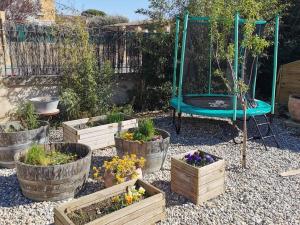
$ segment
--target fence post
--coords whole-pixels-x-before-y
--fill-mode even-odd
[[[4,27],[5,19],[5,13],[4,11],[0,11],[0,76],[4,76],[9,75],[7,69],[11,67],[11,64],[9,55],[9,51],[6,44],[6,40]]]

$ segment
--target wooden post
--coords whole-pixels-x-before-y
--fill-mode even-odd
[[[0,76],[5,76],[10,75],[10,74],[7,69],[7,68],[11,68],[11,63],[9,55],[9,51],[6,45],[6,40],[4,28],[5,18],[5,13],[4,11],[0,11]]]
[[[1,77],[5,75],[6,75],[5,66],[5,52],[4,39],[3,24],[5,19],[5,15],[4,11],[0,11],[0,75]]]

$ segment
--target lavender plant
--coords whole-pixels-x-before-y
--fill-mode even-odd
[[[183,159],[185,162],[193,166],[199,167],[203,167],[203,166],[211,164],[217,161],[217,159],[211,155],[203,152],[199,150],[200,151],[197,151],[192,154],[190,153],[185,155]]]

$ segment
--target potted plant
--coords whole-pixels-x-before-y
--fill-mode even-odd
[[[104,172],[103,179],[105,186],[106,187],[110,187],[116,184],[122,183],[129,180],[134,179],[138,179],[136,178],[142,179],[143,175],[142,173],[142,169],[145,163],[145,159],[143,158],[137,158],[136,155],[132,154],[130,155],[126,155],[121,158],[117,157],[119,156],[114,157],[111,161],[105,161],[103,166]],[[93,176],[95,177],[93,178],[99,178],[99,175],[101,171],[101,168],[93,167],[94,172]]]
[[[115,136],[115,143],[118,155],[121,156],[125,154],[135,154],[139,157],[143,157],[146,161],[145,166],[143,171],[151,173],[157,171],[161,169],[166,156],[170,141],[170,135],[167,131],[155,128],[152,119],[144,119],[139,122],[138,127],[130,129],[124,132],[118,133]]]
[[[225,192],[225,161],[218,157],[204,152],[199,150],[200,151],[193,151],[186,154],[182,154],[175,156],[171,158],[171,190],[186,197],[194,203],[199,204],[204,202],[221,194]]]
[[[46,143],[49,131],[49,123],[45,121],[39,121],[33,105],[29,102],[26,102],[18,107],[17,112],[12,116],[11,120],[7,122],[0,125],[0,167],[9,168],[15,168],[14,158],[15,154],[23,151],[29,146],[33,143]]]
[[[41,114],[46,113],[54,113],[58,111],[58,107],[59,99],[58,97],[45,96],[32,98],[31,97],[30,102],[32,102],[37,112],[37,113]]]
[[[115,224],[154,224],[164,219],[165,217],[165,196],[163,192],[151,185],[141,180],[130,180],[130,181],[123,183],[114,186],[86,196],[73,200],[54,208],[54,220],[56,225],[101,224],[108,224],[106,225]]]
[[[114,134],[118,132],[132,128],[137,126],[137,120],[131,117],[118,112],[109,113],[111,114],[100,116],[70,121],[63,123],[63,133],[64,141],[67,142],[82,143],[88,145],[93,150],[113,145],[115,144],[114,139]]]
[[[297,122],[300,122],[300,95],[290,95],[289,97],[288,106],[289,112],[292,119],[293,120]]]
[[[17,176],[23,195],[35,201],[56,201],[71,198],[73,198],[83,186],[88,177],[91,163],[91,151],[89,147],[83,144],[71,143],[51,143],[53,144],[41,145],[34,145],[24,152],[20,153],[15,156]]]

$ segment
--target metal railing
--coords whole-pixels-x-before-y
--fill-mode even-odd
[[[0,76],[5,77],[37,76],[42,75],[60,75],[62,70],[62,65],[61,54],[63,50],[66,38],[71,37],[67,30],[64,32],[58,32],[54,26],[44,26],[36,25],[11,23],[7,22],[0,27]],[[105,61],[109,60],[115,72],[120,74],[125,73],[138,73],[142,64],[142,51],[141,42],[137,34],[124,31],[112,31],[100,29],[93,29],[88,29],[90,41],[94,49],[99,67],[101,67]],[[75,45],[71,46],[75,48],[81,47]],[[146,33],[144,37],[146,38]]]

